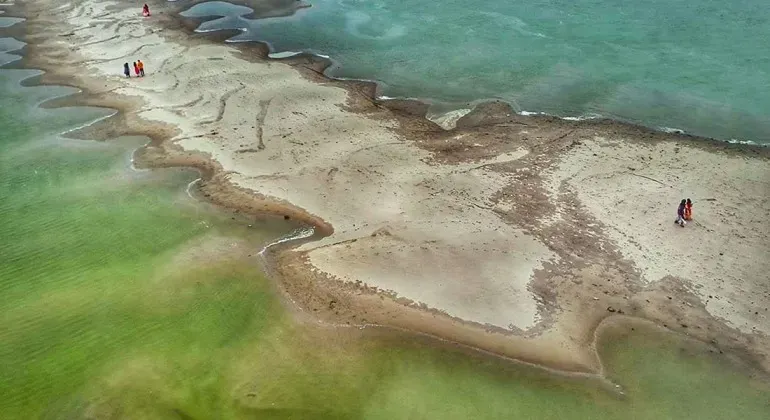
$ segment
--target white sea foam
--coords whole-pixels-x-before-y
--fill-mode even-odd
[[[393,97],[385,95],[377,95],[375,99],[384,101],[389,100],[394,100],[415,101],[424,102],[424,100],[419,98],[413,97]],[[377,83],[379,88],[379,82],[375,81],[371,81],[369,82]],[[366,81],[370,81],[368,80],[363,80]]]
[[[598,114],[590,114],[578,116],[563,116],[553,115],[545,112],[531,111],[520,111],[519,114],[525,116],[552,116],[563,120],[572,121],[583,121],[604,118]]]
[[[130,156],[130,163],[129,165],[130,169],[136,172],[145,172],[150,171],[150,169],[138,168],[135,164],[135,155],[139,148],[133,150]],[[188,184],[188,196],[189,194],[189,188],[190,186]]]
[[[589,114],[587,115],[583,115],[574,117],[570,116],[564,117],[560,117],[561,119],[571,121],[581,121],[597,119],[602,118],[600,115],[596,114]]]
[[[199,33],[207,33],[220,31],[223,29],[204,29],[196,28],[194,32]]]
[[[119,112],[115,110],[109,114],[95,119],[87,123],[79,125],[73,128],[66,130],[60,134],[63,135],[82,129],[89,127],[95,124],[113,116]]]
[[[663,126],[665,127],[659,127],[659,130],[670,134],[686,134],[685,130],[680,129],[676,128],[667,127]]]
[[[755,145],[760,145],[759,143],[749,140],[730,139],[726,141],[731,144],[736,144]],[[769,146],[767,145],[762,145],[765,146]]]
[[[523,111],[523,110],[519,112],[520,115],[527,116],[548,115],[547,113],[543,112],[539,112]]]
[[[268,54],[269,59],[270,58],[277,59],[287,58],[295,56],[302,54],[302,52],[288,51],[284,51],[280,52],[277,52]]]
[[[311,237],[315,233],[315,229],[312,227],[301,227],[303,228],[298,228],[286,235],[276,240],[271,242],[263,247],[259,252],[259,256],[264,256],[264,253],[271,247],[284,243],[295,240],[301,239],[305,239]]]
[[[194,200],[195,198],[192,193],[192,189],[195,185],[201,181],[201,178],[199,177],[189,183],[188,184],[185,190],[187,195]]]

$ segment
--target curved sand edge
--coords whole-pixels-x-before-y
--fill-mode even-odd
[[[586,158],[603,156],[590,164],[597,168],[615,167],[619,158],[684,148],[696,180],[700,169],[706,176],[734,159],[750,162],[760,184],[740,183],[745,167],[729,172],[725,185],[753,186],[754,198],[768,167],[766,155],[751,157],[752,148],[727,148],[709,143],[693,144],[679,137],[647,133],[616,124],[596,125],[520,117],[493,103],[459,119],[458,129],[448,132],[404,114],[382,109],[358,91],[314,83],[287,64],[243,58],[230,47],[187,38],[184,33],[151,26],[164,20],[156,5],[156,21],[140,19],[134,10],[113,10],[102,4],[80,3],[81,7],[34,10],[45,1],[27,4],[30,21],[30,64],[52,71],[43,78],[47,83],[74,80],[90,92],[75,100],[124,110],[118,119],[91,129],[91,137],[100,129],[148,135],[156,140],[142,155],[149,164],[195,166],[207,172],[204,193],[213,201],[254,211],[290,212],[295,218],[334,230],[333,236],[278,255],[276,267],[290,296],[314,316],[355,323],[377,323],[421,331],[523,360],[575,370],[597,370],[592,347],[593,328],[614,309],[654,320],[730,349],[751,351],[767,367],[768,335],[745,329],[765,325],[767,314],[745,315],[745,308],[767,306],[768,296],[748,296],[730,288],[731,306],[708,309],[744,330],[731,329],[708,313],[701,303],[707,295],[693,293],[684,283],[722,291],[714,276],[728,274],[731,267],[717,266],[706,276],[691,278],[668,258],[646,259],[634,254],[633,248],[654,249],[679,232],[675,230],[656,236],[647,235],[645,224],[634,225],[629,238],[614,234],[635,210],[606,205],[651,186],[637,183],[623,189],[606,188],[617,181],[600,181],[609,174],[585,172]],[[145,58],[150,77],[126,80],[119,76],[120,66],[139,50]],[[744,284],[760,286],[762,259],[750,254],[733,256],[735,263],[746,266]],[[650,217],[670,219],[670,198],[655,189],[648,191],[660,199]],[[746,249],[767,249],[759,237],[745,235],[764,227],[740,227]],[[644,168],[654,178],[676,170],[671,162],[651,163]],[[746,204],[745,214],[759,218],[767,209],[767,202]],[[739,201],[722,187],[703,190],[726,202]],[[717,229],[698,249],[711,249],[715,239],[734,234]],[[693,255],[695,268],[714,261],[710,254]],[[395,291],[396,301],[371,292],[375,288]],[[710,216],[705,206],[695,208],[699,217]],[[681,249],[695,249],[679,237]],[[70,46],[79,54],[61,54]],[[634,138],[653,136],[642,144]],[[433,310],[419,309],[418,300]]]

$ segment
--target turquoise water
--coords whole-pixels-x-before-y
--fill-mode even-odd
[[[543,112],[561,116],[604,116],[658,128],[668,127],[710,137],[770,143],[770,14],[766,0],[719,1],[715,0],[543,0],[521,1],[497,0],[449,0],[438,2],[414,0],[313,0],[311,8],[299,10],[294,16],[255,20],[242,17],[249,9],[228,7],[226,3],[198,4],[186,13],[191,16],[226,16],[200,25],[200,30],[239,28],[246,30],[230,41],[267,40],[274,52],[307,51],[329,56],[337,63],[328,72],[332,76],[380,81],[382,95],[394,97],[416,97],[435,103],[438,110],[456,108],[479,99],[498,98],[511,102],[518,111]]]

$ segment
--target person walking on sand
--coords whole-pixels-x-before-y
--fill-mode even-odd
[[[141,60],[137,60],[137,64],[141,77],[144,77],[145,75],[144,69],[144,65],[142,61]]]
[[[675,224],[677,224],[682,227],[684,227],[686,223],[684,218],[686,205],[686,200],[682,199],[678,208],[677,213],[677,219],[675,220]]]
[[[692,202],[690,198],[689,197],[686,201],[684,212],[684,220],[689,221],[693,220],[692,219],[692,206],[693,206]]]
[[[138,78],[140,74],[138,66],[136,62],[133,62],[133,66],[135,75],[136,75]]]
[[[145,17],[149,17],[150,15],[150,13],[149,8],[147,4],[144,4],[143,7],[142,11],[142,15]]]
[[[128,78],[130,78],[130,73],[129,64],[125,62],[123,68],[125,76]]]

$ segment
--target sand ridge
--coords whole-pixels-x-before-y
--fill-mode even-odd
[[[393,131],[394,122],[377,121],[343,110],[348,94],[345,90],[310,82],[288,66],[280,63],[255,64],[232,56],[228,48],[221,45],[202,45],[190,48],[164,41],[158,33],[130,23],[140,20],[130,8],[114,14],[124,24],[112,35],[108,30],[77,48],[82,55],[101,58],[84,62],[90,70],[116,78],[122,77],[114,71],[133,56],[149,56],[150,78],[128,78],[114,93],[143,98],[151,107],[138,113],[141,119],[174,124],[181,132],[171,141],[186,150],[203,151],[224,168],[228,181],[272,199],[288,202],[330,223],[336,232],[331,237],[303,246],[315,267],[340,279],[361,281],[470,321],[506,328],[527,329],[536,323],[537,305],[526,284],[541,260],[552,258],[547,249],[534,241],[520,242],[521,231],[476,207],[495,192],[501,176],[484,168],[485,164],[509,161],[526,154],[525,150],[478,164],[443,166],[428,163],[431,154],[398,137]],[[105,16],[110,3],[100,3],[90,12],[74,11],[68,19],[77,26],[86,25],[92,15]],[[426,266],[417,252],[429,247],[436,261]],[[370,261],[359,271],[353,260]],[[336,200],[346,194],[356,195],[356,200]],[[346,241],[362,237],[373,238],[353,244]],[[351,259],[351,248],[362,255]],[[467,296],[458,300],[460,288]],[[476,258],[480,252],[488,256],[483,259]],[[388,268],[375,274],[377,267]],[[345,241],[344,247],[334,245]],[[374,232],[389,232],[381,236]]]
[[[536,363],[546,363],[574,370],[595,370],[598,366],[591,348],[594,328],[602,319],[618,311],[650,319],[735,351],[747,351],[767,368],[769,352],[766,280],[767,228],[759,222],[769,214],[767,196],[770,171],[766,154],[751,154],[751,148],[723,151],[717,146],[626,127],[518,116],[503,104],[490,104],[445,120],[452,131],[379,106],[334,83],[319,83],[287,61],[265,61],[239,53],[229,46],[192,39],[169,23],[173,5],[154,5],[155,19],[141,19],[137,9],[114,2],[79,1],[49,9],[43,0],[24,5],[39,33],[30,36],[36,56],[32,62],[88,86],[95,105],[129,100],[123,123],[136,130],[151,126],[159,140],[140,153],[148,164],[204,166],[210,173],[200,187],[206,197],[221,203],[289,214],[334,234],[276,254],[275,268],[292,300],[318,317],[354,323],[374,323],[416,330]],[[679,195],[694,197],[698,222],[681,231],[668,222]],[[126,79],[121,75],[122,63],[143,59],[149,76]],[[714,252],[726,238],[738,246],[726,263],[714,263]],[[644,177],[668,179],[687,170],[692,176],[667,189]],[[654,154],[641,168],[601,171],[637,162]],[[645,203],[618,204],[644,193]],[[702,182],[713,173],[721,174],[720,183]],[[705,203],[731,203],[732,207],[715,208]],[[730,212],[744,215],[731,223]],[[746,202],[740,198],[747,194],[758,199]]]

